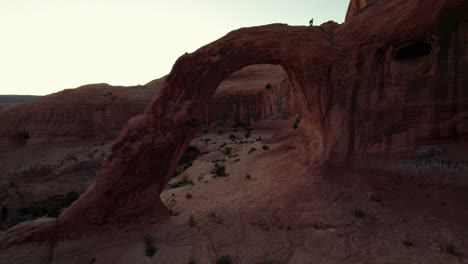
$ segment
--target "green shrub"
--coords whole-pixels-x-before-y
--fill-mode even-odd
[[[301,121],[300,117],[297,117],[292,127],[294,128],[292,129],[297,129],[299,126]]]
[[[448,254],[456,256],[459,256],[460,254],[457,250],[455,245],[451,244],[445,244],[440,246],[441,251]]]
[[[407,247],[409,247],[413,246],[413,242],[408,240],[404,240],[400,243],[403,243],[401,244]]]
[[[215,168],[215,172],[216,176],[221,177],[227,176],[226,169],[227,168],[223,165],[219,166],[219,165]]]
[[[263,145],[262,148],[263,150],[268,151],[269,149],[270,148],[266,145]]]
[[[216,264],[231,264],[233,263],[231,257],[228,255],[224,255],[226,256],[222,256],[216,260]]]
[[[271,83],[269,83],[265,85],[265,88],[268,90],[270,90],[272,87]]]
[[[355,219],[356,218],[357,218],[361,219],[365,217],[365,215],[364,211],[360,209],[356,209],[354,212]]]
[[[232,140],[236,140],[237,137],[235,136],[237,135],[231,134],[230,133],[229,139]]]
[[[154,256],[157,252],[157,248],[154,245],[154,239],[150,236],[145,236],[144,240],[145,246],[145,252],[146,256],[150,257]]]
[[[223,154],[227,156],[231,155],[232,152],[232,148],[231,147],[227,147],[223,150]]]
[[[248,130],[245,134],[245,138],[250,138],[251,134],[250,130]]]
[[[188,221],[188,226],[189,224],[190,228],[192,228],[196,226],[196,223],[194,218],[193,215],[191,215]]]
[[[180,178],[178,182],[173,184],[169,184],[169,187],[172,188],[177,188],[186,186],[190,185],[194,185],[194,184],[190,179],[189,181],[189,176],[187,174],[183,174],[185,175],[180,176]]]

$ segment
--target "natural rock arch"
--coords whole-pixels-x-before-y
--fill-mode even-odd
[[[154,221],[165,214],[166,209],[160,200],[159,196],[173,173],[181,156],[194,136],[199,123],[198,117],[200,112],[206,105],[220,83],[234,72],[249,65],[265,63],[282,65],[290,79],[298,102],[298,108],[302,113],[302,127],[306,130],[308,135],[305,146],[313,147],[310,159],[319,160],[326,156],[326,142],[323,136],[323,114],[320,100],[316,97],[305,96],[319,92],[315,80],[324,80],[326,65],[330,64],[329,57],[323,55],[328,52],[328,34],[319,28],[297,27],[278,24],[237,30],[191,54],[186,54],[178,59],[163,85],[161,93],[147,108],[144,113],[130,120],[127,126],[113,144],[111,152],[106,159],[94,185],[71,207],[62,214],[59,219],[62,234],[72,235],[76,229],[91,231],[101,226],[116,227],[129,226]],[[315,99],[308,102],[307,98]]]
[[[304,141],[302,150],[306,159],[320,164],[326,161],[348,162],[364,157],[362,164],[370,165],[365,156],[387,159],[402,147],[410,147],[429,138],[458,139],[460,132],[453,125],[457,117],[468,111],[467,106],[455,98],[467,95],[462,83],[453,81],[467,75],[467,56],[450,57],[454,50],[461,55],[468,53],[464,46],[468,24],[465,17],[468,7],[465,0],[429,0],[425,1],[381,0],[342,26],[332,24],[322,27],[290,26],[278,24],[236,30],[191,54],[186,54],[178,59],[163,85],[161,93],[142,114],[130,120],[115,142],[97,177],[96,183],[58,218],[59,235],[65,237],[111,228],[122,229],[156,221],[168,213],[159,196],[176,167],[178,161],[194,135],[198,122],[197,118],[220,83],[232,73],[248,65],[264,63],[282,65],[290,79],[297,107],[302,117],[301,130]],[[424,67],[409,71],[399,64],[393,63],[399,47],[411,41],[423,42],[431,45],[431,54],[424,58]],[[447,61],[458,72],[448,76],[445,67],[438,67]],[[424,105],[424,101],[437,101],[445,97],[443,104]],[[405,60],[405,66],[414,64]],[[453,116],[449,121],[444,115]],[[379,21],[369,21],[378,17]]]
[[[111,152],[104,163],[95,184],[59,217],[58,221],[46,224],[37,223],[38,229],[18,229],[10,234],[15,238],[15,232],[22,233],[20,240],[32,235],[39,239],[54,237],[57,231],[60,237],[74,237],[114,228],[121,230],[126,228],[156,221],[165,215],[166,208],[159,197],[183,152],[192,138],[198,122],[197,117],[221,81],[235,71],[248,65],[262,63],[281,64],[290,78],[298,107],[302,115],[301,130],[304,139],[303,150],[305,159],[319,163],[326,161],[358,161],[365,167],[376,160],[365,160],[369,156],[388,160],[402,148],[411,148],[429,139],[459,140],[468,138],[463,126],[457,125],[468,113],[466,78],[468,74],[468,21],[466,17],[468,6],[466,0],[433,0],[419,1],[397,0],[378,0],[364,11],[337,28],[333,23],[326,27],[293,27],[278,24],[237,30],[191,54],[180,57],[165,81],[161,93],[147,108],[144,113],[132,119],[113,144]],[[432,47],[430,53],[419,58],[421,62],[395,60],[399,50],[409,43],[428,43]]]

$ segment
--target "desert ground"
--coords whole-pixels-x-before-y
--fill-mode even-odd
[[[216,130],[201,132],[190,144],[202,153],[193,160],[192,165],[171,180],[160,197],[171,211],[170,217],[150,227],[121,234],[108,234],[95,238],[59,242],[51,247],[48,243],[26,244],[18,248],[2,251],[1,256],[7,263],[27,263],[32,259],[55,263],[101,263],[213,263],[223,256],[228,256],[235,263],[466,263],[467,238],[466,220],[468,216],[468,190],[449,186],[428,186],[420,184],[416,179],[399,178],[371,172],[350,171],[342,168],[326,169],[309,167],[298,157],[297,148],[299,137],[298,131],[292,128],[293,119],[278,121],[264,121],[253,124],[250,137],[245,138],[246,131],[226,128],[221,135]],[[53,189],[55,185],[84,188],[94,180],[85,174],[76,182],[58,177],[40,179],[51,184],[43,187]],[[89,159],[84,153],[105,152],[106,146],[95,145],[89,141],[89,147],[63,149],[81,160]],[[156,251],[153,257],[147,257],[145,240],[150,240]],[[226,175],[216,176],[215,166],[225,166]],[[51,156],[43,158],[53,160],[62,158]]]

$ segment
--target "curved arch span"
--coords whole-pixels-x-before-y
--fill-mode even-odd
[[[206,105],[220,83],[234,72],[249,65],[265,63],[282,65],[289,76],[303,116],[310,139],[306,145],[311,145],[315,150],[312,155],[316,157],[322,155],[325,147],[319,113],[321,108],[318,100],[308,101],[309,95],[317,92],[312,79],[319,78],[325,63],[323,53],[327,51],[327,34],[317,28],[303,27],[291,27],[286,25],[277,24],[237,30],[191,54],[186,54],[178,59],[163,86],[160,96],[156,97],[143,113],[129,121],[126,127],[113,143],[111,152],[105,160],[94,185],[58,218],[61,236],[70,235],[76,232],[94,232],[104,227],[119,228],[155,221],[168,213],[159,197],[174,171],[178,161],[195,134],[199,121],[195,117]],[[307,113],[318,113],[313,116]]]

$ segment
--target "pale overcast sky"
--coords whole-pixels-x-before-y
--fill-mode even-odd
[[[234,1],[216,0],[58,0],[0,0],[0,94],[22,94],[43,95],[86,84],[104,82],[114,85],[130,85],[143,84],[167,74],[177,58],[185,52],[191,52],[237,28],[275,23],[286,23],[290,25],[307,25],[310,18],[314,18],[316,25],[329,20],[343,22],[349,0],[238,0]]]

